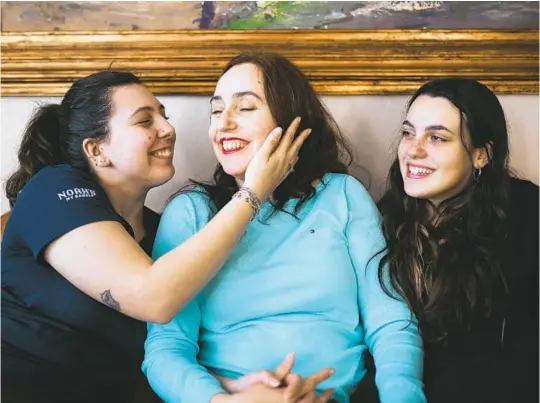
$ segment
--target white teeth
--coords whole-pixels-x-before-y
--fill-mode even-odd
[[[168,157],[172,156],[172,150],[171,148],[167,148],[155,152],[152,154],[158,157]]]
[[[430,174],[435,171],[430,169],[418,167],[413,166],[409,166],[408,168],[410,172],[414,175],[426,175]]]
[[[240,149],[244,148],[247,144],[246,142],[238,141],[223,141],[222,146],[224,150],[228,151]]]

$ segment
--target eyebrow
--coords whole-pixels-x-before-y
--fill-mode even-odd
[[[143,107],[139,107],[130,117],[132,117],[136,115],[138,113],[144,111],[154,112],[155,110],[155,108],[151,106],[141,106]],[[158,111],[164,111],[165,109],[165,108],[161,103],[158,109],[160,110]]]
[[[263,102],[262,98],[257,94],[255,92],[249,91],[242,91],[244,92],[240,92],[234,93],[232,97],[236,99],[237,98],[241,98],[245,96],[252,96]],[[218,96],[214,96],[210,99],[210,103],[211,103],[215,101],[219,101],[223,100],[221,96],[217,95]]]
[[[453,132],[444,126],[442,125],[430,125],[425,128],[425,131],[445,131],[451,134],[455,134]],[[407,120],[406,119],[403,123],[403,125],[406,125],[411,127],[414,128],[414,125]]]

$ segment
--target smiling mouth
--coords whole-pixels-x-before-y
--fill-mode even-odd
[[[151,156],[159,158],[167,159],[171,159],[173,156],[173,148],[171,147],[167,147],[149,153]]]
[[[223,154],[229,154],[237,152],[243,150],[249,143],[245,141],[236,139],[232,140],[225,139],[220,142],[221,150]]]
[[[407,164],[407,176],[408,178],[417,179],[421,179],[426,177],[435,172],[435,171],[436,170],[423,167],[416,166]]]

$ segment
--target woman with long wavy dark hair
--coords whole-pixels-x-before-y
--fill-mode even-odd
[[[389,171],[389,189],[379,203],[387,249],[379,270],[382,286],[388,270],[392,285],[407,302],[418,319],[424,342],[425,354],[424,378],[428,402],[538,402],[538,222],[539,194],[537,185],[513,176],[508,168],[509,144],[505,115],[497,97],[483,84],[469,79],[441,79],[427,83],[417,90],[409,102],[396,158]]]
[[[340,403],[347,403],[352,392],[365,373],[363,354],[368,348],[373,354],[377,371],[377,385],[382,401],[391,403],[425,402],[421,380],[422,366],[421,339],[405,303],[388,297],[377,282],[377,259],[369,258],[384,245],[378,210],[365,188],[346,172],[350,156],[337,126],[300,70],[283,56],[268,54],[244,54],[235,58],[225,67],[212,97],[209,136],[219,163],[213,184],[199,184],[195,191],[180,194],[167,205],[157,235],[153,256],[157,258],[202,228],[235,192],[243,192],[244,172],[259,143],[266,137],[265,128],[290,124],[297,115],[302,117],[300,129],[313,129],[299,152],[300,159],[269,200],[255,204],[258,211],[243,238],[216,278],[182,311],[167,325],[150,325],[143,368],[154,390],[166,401],[205,402],[324,402],[335,391],[333,398]],[[283,387],[248,383],[245,379],[262,368],[272,370],[290,352],[295,352],[294,374],[277,370],[275,375]],[[250,200],[249,191],[243,195]]]

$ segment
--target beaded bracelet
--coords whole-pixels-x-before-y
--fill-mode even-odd
[[[249,203],[253,210],[253,214],[252,219],[256,217],[260,209],[262,204],[260,200],[250,188],[246,187],[242,187],[231,197],[238,198],[245,201]]]

